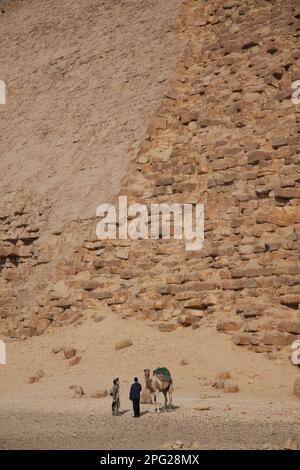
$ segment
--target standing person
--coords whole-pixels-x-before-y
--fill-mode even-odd
[[[117,378],[113,380],[113,386],[110,392],[110,394],[112,398],[112,415],[114,416],[118,416],[119,414],[120,405],[119,386],[119,378]]]
[[[140,395],[142,388],[142,387],[138,381],[138,377],[134,377],[134,382],[131,387],[130,391],[130,395],[129,397],[133,404],[134,418],[140,417]]]

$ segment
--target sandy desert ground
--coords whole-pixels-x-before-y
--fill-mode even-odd
[[[13,341],[7,344],[7,364],[1,366],[0,403],[0,449],[43,449],[147,449],[170,448],[179,440],[185,448],[192,446],[201,449],[250,449],[274,449],[283,448],[288,438],[300,439],[300,412],[298,400],[293,394],[293,383],[299,372],[283,355],[281,359],[273,360],[238,347],[231,342],[230,337],[216,332],[214,318],[204,320],[199,329],[183,328],[171,333],[160,332],[153,324],[133,319],[121,319],[109,311],[104,311],[104,320],[97,322],[91,317],[84,320],[82,324],[55,329],[48,335],[31,338],[22,342]],[[137,374],[144,385],[142,369],[165,365],[171,370],[175,386],[174,399],[175,411],[155,414],[152,405],[142,405],[143,414],[139,420],[133,420],[128,393],[132,378]],[[121,382],[121,400],[122,416],[112,418],[110,408],[111,397],[95,399],[90,396],[98,389],[110,389],[112,379],[119,375]],[[229,371],[232,377],[227,381],[237,383],[241,391],[237,393],[226,393],[211,386],[222,371]],[[54,354],[52,348],[74,347],[81,359],[78,365],[70,366],[62,351]],[[79,399],[73,398],[73,391],[69,387],[76,384],[82,386],[86,396]],[[126,349],[115,351],[115,344],[122,339],[130,339],[134,344]],[[37,383],[29,384],[28,379],[40,369],[44,370],[45,376]],[[188,365],[181,365],[183,359]]]

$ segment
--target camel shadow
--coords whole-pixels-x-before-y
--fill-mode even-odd
[[[127,409],[125,410],[119,411],[119,415],[121,416],[129,412],[131,410]]]
[[[168,413],[175,412],[176,410],[180,408],[180,406],[172,405],[171,408],[163,408],[159,411],[161,412]]]

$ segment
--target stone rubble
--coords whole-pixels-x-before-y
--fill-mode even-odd
[[[82,398],[84,396],[84,392],[82,387],[78,385],[73,385],[69,387],[72,391],[73,389],[73,398]]]

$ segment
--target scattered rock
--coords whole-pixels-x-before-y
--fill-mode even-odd
[[[77,365],[80,361],[81,358],[78,356],[77,356],[73,357],[73,358],[69,360],[69,366],[73,366]]]
[[[35,383],[39,381],[39,378],[35,376],[33,376],[29,378],[29,383],[31,384]]]
[[[82,387],[78,385],[73,385],[69,387],[70,389],[74,390],[74,398],[82,398],[80,397],[84,396],[84,392]]]
[[[124,349],[133,345],[133,342],[131,340],[125,339],[126,340],[122,340],[117,343],[116,342],[115,349],[116,351]]]
[[[224,388],[224,381],[222,380],[217,380],[219,381],[215,381],[212,386],[218,390],[220,390]]]
[[[187,366],[188,364],[187,360],[186,359],[182,359],[180,363],[181,366]]]
[[[98,314],[96,314],[94,318],[95,323],[96,322],[100,322],[104,320],[105,318],[105,316]]]
[[[229,383],[225,384],[224,387],[223,392],[226,393],[235,393],[239,392],[239,388],[237,384]]]
[[[44,371],[40,369],[40,370],[37,371],[34,375],[29,378],[29,383],[32,384],[38,382],[41,378],[45,377],[45,375]]]
[[[66,359],[70,359],[76,355],[76,350],[73,348],[65,348],[64,351],[64,355]]]
[[[57,354],[63,350],[63,348],[61,347],[54,347],[53,349],[52,347],[52,352],[55,354]]]
[[[104,390],[97,390],[90,396],[93,398],[104,398],[108,396],[108,391],[103,389]]]
[[[231,376],[230,372],[226,371],[223,372],[222,372],[218,375],[218,379],[222,380],[226,380],[231,378]]]

